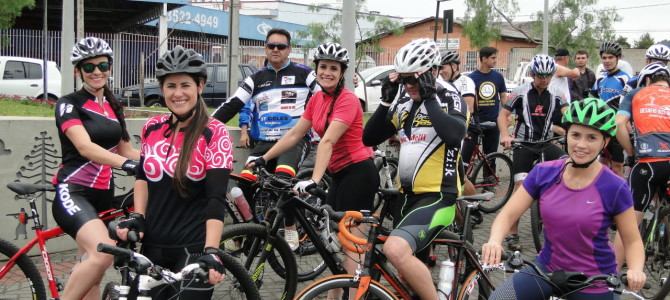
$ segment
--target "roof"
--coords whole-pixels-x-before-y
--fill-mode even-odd
[[[189,0],[86,0],[84,8],[84,27],[86,32],[119,32],[144,23],[159,16],[162,11],[163,2],[168,3],[168,9],[173,9],[177,7],[189,4]],[[14,28],[31,29],[42,29],[43,25],[42,21],[44,9],[44,1],[35,1],[35,6],[31,9],[24,9],[21,15],[15,19]],[[63,0],[48,0],[47,15],[48,29],[57,31],[61,30],[62,24],[62,12]]]
[[[504,38],[524,40],[527,41],[528,39],[524,34],[515,29],[506,22],[500,22],[500,36]],[[533,22],[522,22],[520,23],[515,23],[515,25],[521,28],[528,33],[534,38],[533,42],[537,43],[541,43],[541,38],[533,37],[530,28]],[[426,18],[410,23],[404,25],[403,28],[407,29],[413,27],[423,24],[427,22],[434,22],[436,17],[430,17]],[[386,32],[360,41],[359,43],[368,41],[373,38],[380,38],[393,34],[390,32]],[[462,26],[462,20],[456,19],[453,23]],[[437,19],[440,21],[443,19]]]

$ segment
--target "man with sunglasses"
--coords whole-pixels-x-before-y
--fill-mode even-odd
[[[560,127],[563,111],[567,109],[568,103],[553,89],[548,87],[557,69],[554,59],[546,55],[535,55],[531,62],[531,72],[533,81],[517,87],[510,95],[509,101],[504,104],[497,121],[500,132],[500,142],[507,149],[511,148],[513,140],[529,141],[533,142],[545,140],[552,136],[552,131],[562,135],[565,131]],[[532,168],[535,161],[539,159],[540,155],[537,151],[525,148],[514,148],[512,170],[515,183],[515,189],[519,187]],[[521,251],[518,233],[518,221],[512,226],[509,236],[505,240],[510,251]],[[557,159],[565,154],[559,147],[552,144],[544,149],[545,161]],[[513,136],[508,133],[509,118],[511,114],[516,114],[518,119],[515,127]],[[540,145],[543,149],[546,145]]]
[[[250,152],[249,161],[262,156],[290,129],[295,125],[303,113],[307,102],[311,95],[320,89],[317,83],[315,74],[312,69],[304,65],[293,62],[289,60],[291,36],[287,30],[275,28],[267,32],[265,50],[267,62],[264,67],[244,80],[234,94],[213,113],[213,117],[225,123],[235,116],[248,102],[253,101],[252,119],[251,128],[256,128],[258,132],[254,146]],[[266,163],[268,170],[275,170],[276,174],[288,177],[295,177],[299,163],[303,158],[309,147],[309,139],[307,135],[304,140],[296,145],[293,149],[284,153],[277,158]],[[291,248],[296,249],[299,245],[298,235],[291,218],[287,218],[285,237]],[[255,205],[250,186],[240,182],[241,188],[253,211]],[[239,174],[253,182],[257,177],[249,170],[244,170]]]
[[[365,126],[363,137],[363,141],[366,146],[375,146],[397,133],[400,143],[400,151],[398,171],[404,199],[401,210],[402,218],[391,233],[384,245],[384,253],[403,278],[421,299],[437,299],[437,293],[428,267],[413,254],[419,252],[419,256],[426,253],[432,240],[445,227],[451,224],[454,218],[456,197],[461,194],[460,171],[458,167],[459,153],[466,129],[467,107],[458,92],[448,90],[436,84],[436,79],[430,69],[440,55],[437,47],[433,41],[428,39],[419,39],[411,42],[400,49],[395,60],[395,69],[397,73],[391,73],[382,84],[382,102]],[[407,94],[396,101],[398,90],[402,86]],[[395,111],[389,116],[390,107],[393,102],[397,103]]]

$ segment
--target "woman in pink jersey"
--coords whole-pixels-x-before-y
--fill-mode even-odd
[[[333,181],[328,193],[328,202],[336,211],[372,209],[374,196],[379,186],[379,177],[372,159],[373,153],[371,148],[364,146],[362,141],[363,127],[363,112],[357,96],[351,91],[344,87],[344,74],[348,66],[349,58],[347,49],[336,43],[326,43],[319,46],[314,58],[318,83],[322,89],[311,97],[302,116],[296,125],[264,155],[251,164],[262,164],[289,149],[305,136],[312,127],[321,138],[316,155],[316,160],[311,179],[299,182],[293,187],[297,192],[304,193],[320,181],[327,170],[332,176]],[[344,265],[352,272],[355,268],[355,262],[347,260]]]

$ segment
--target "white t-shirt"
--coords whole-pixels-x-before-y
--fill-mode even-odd
[[[475,97],[475,84],[473,80],[467,76],[460,73],[458,78],[452,82],[454,85],[459,91],[460,92],[462,97],[469,96]]]
[[[569,83],[567,77],[563,77],[553,76],[550,82],[548,89],[552,91],[556,95],[562,98],[562,102],[569,104],[571,100],[570,93]]]

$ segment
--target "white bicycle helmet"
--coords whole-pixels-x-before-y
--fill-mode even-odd
[[[426,38],[414,40],[400,49],[396,55],[394,64],[396,72],[401,73],[420,73],[429,69],[435,62],[440,60],[440,56],[438,48],[434,41]]]
[[[73,65],[76,65],[80,62],[87,59],[99,56],[108,56],[110,63],[113,61],[113,52],[107,42],[102,39],[94,37],[87,37],[82,39],[73,46],[70,59]]]
[[[670,78],[670,69],[662,63],[657,62],[646,65],[640,72],[639,75],[636,88],[637,87],[645,86],[646,82],[646,78],[651,77],[655,75],[664,75]]]
[[[650,59],[662,60],[663,61],[670,61],[670,48],[662,44],[655,44],[648,48],[646,52],[646,57]]]
[[[319,45],[313,59],[314,63],[317,64],[319,60],[330,60],[338,62],[346,66],[348,65],[350,58],[349,60],[348,50],[340,45],[339,43],[331,43],[330,42]]]
[[[539,75],[553,75],[556,71],[557,67],[553,58],[547,55],[540,54],[535,56],[534,56],[531,62],[531,70],[534,74]]]

